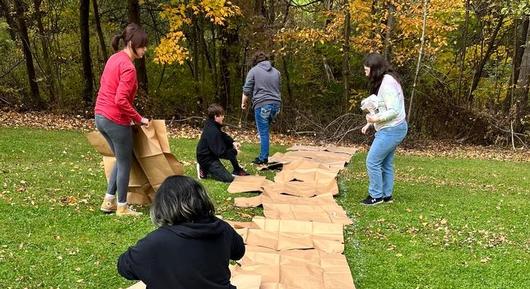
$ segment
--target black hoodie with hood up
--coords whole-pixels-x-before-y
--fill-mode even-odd
[[[169,226],[162,226],[149,234],[120,256],[118,260],[118,273],[129,280],[141,280],[147,285],[147,289],[235,289],[236,287],[230,284],[229,260],[238,260],[243,257],[245,250],[243,240],[230,225],[216,217],[193,223],[185,223]]]

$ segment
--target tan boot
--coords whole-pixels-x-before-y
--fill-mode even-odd
[[[116,198],[109,199],[105,198],[104,199],[101,205],[100,210],[106,213],[111,213],[116,211],[117,209],[117,205]]]
[[[139,216],[143,214],[141,212],[137,212],[132,209],[127,205],[123,205],[125,206],[118,206],[116,212],[116,216]]]

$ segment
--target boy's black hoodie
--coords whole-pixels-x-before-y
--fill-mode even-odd
[[[210,165],[213,161],[219,160],[221,155],[225,154],[227,150],[231,149],[233,146],[234,140],[227,134],[221,130],[222,125],[209,118],[206,121],[196,150],[196,154],[197,160],[199,164],[202,168],[206,170]]]
[[[230,284],[229,260],[237,260],[243,257],[245,250],[243,240],[230,225],[220,219],[213,217],[199,222],[174,225],[161,227],[152,232],[120,256],[118,260],[118,272],[124,277],[131,280],[141,280],[146,284],[148,289],[235,289],[236,287]]]

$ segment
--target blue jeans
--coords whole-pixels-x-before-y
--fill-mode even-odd
[[[371,146],[366,159],[366,164],[369,181],[369,186],[368,190],[371,197],[376,198],[388,197],[392,196],[394,180],[394,170],[393,163],[395,151],[397,147],[403,140],[407,134],[408,126],[406,122],[396,125],[398,126],[384,128],[375,133],[375,138]]]
[[[258,157],[260,160],[264,160],[268,159],[269,153],[269,138],[270,126],[272,122],[277,116],[280,110],[280,103],[275,103],[273,104],[267,104],[261,107],[255,109],[255,117],[256,125],[260,138],[260,153]]]

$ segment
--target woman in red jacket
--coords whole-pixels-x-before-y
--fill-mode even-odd
[[[98,92],[95,108],[95,120],[97,128],[108,142],[116,158],[116,163],[111,174],[106,195],[100,209],[105,213],[115,212],[119,216],[127,215],[134,216],[142,214],[129,208],[127,204],[127,193],[132,157],[133,142],[131,124],[148,125],[148,119],[141,116],[136,110],[133,105],[138,86],[135,66],[133,61],[143,57],[147,49],[147,34],[139,25],[132,23],[127,26],[123,32],[112,39],[112,45],[115,53],[108,59],[100,80],[100,88]],[[120,40],[124,42],[124,48],[118,52]],[[118,196],[116,202],[116,192]]]

